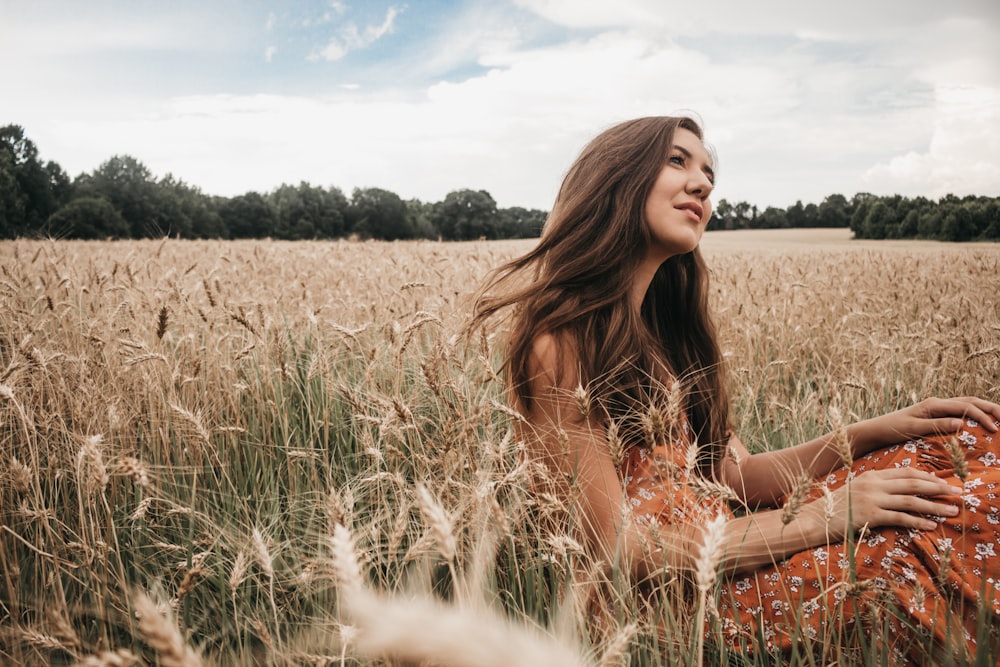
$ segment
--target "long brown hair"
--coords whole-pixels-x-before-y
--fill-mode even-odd
[[[664,398],[664,382],[675,379],[682,381],[687,417],[699,443],[708,446],[706,468],[716,461],[728,435],[728,403],[715,328],[708,311],[708,273],[699,251],[672,257],[660,266],[646,294],[638,318],[629,301],[629,288],[652,240],[644,218],[644,205],[671,149],[675,129],[681,127],[703,138],[699,123],[687,117],[647,117],[624,122],[601,133],[587,145],[567,173],[536,248],[492,272],[476,302],[472,326],[481,326],[497,312],[513,305],[505,367],[507,381],[521,405],[530,411],[528,364],[533,342],[542,333],[552,333],[563,351],[570,350],[579,366],[580,380],[608,416],[621,424],[636,423],[636,417]],[[632,445],[641,439],[636,428],[623,432]]]

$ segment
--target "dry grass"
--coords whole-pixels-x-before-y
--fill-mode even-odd
[[[446,623],[428,627],[412,660],[461,655],[443,640],[475,641],[476,623],[495,645],[591,663],[691,664],[692,618],[684,595],[663,582],[657,618],[642,614],[628,582],[606,578],[568,533],[560,501],[525,491],[534,471],[510,431],[518,415],[506,405],[496,373],[498,332],[466,345],[456,336],[468,311],[467,295],[488,269],[531,244],[163,242],[7,242],[0,250],[0,663],[160,664],[355,664],[408,638],[368,639],[342,612],[337,582],[348,575],[379,601],[359,612],[357,623],[450,605]],[[752,448],[780,447],[929,395],[974,394],[996,397],[1000,378],[1000,248],[990,246],[806,244],[760,247],[743,231],[737,240],[709,235],[705,252],[715,271],[714,293],[732,384],[737,429]],[[604,591],[609,621],[591,633],[580,581]],[[653,407],[645,422],[649,438],[670,430],[669,411]],[[152,590],[174,608],[160,612],[142,592]],[[582,386],[575,396],[582,412],[590,410],[590,397]],[[608,441],[616,457],[622,448],[615,424]],[[354,566],[344,566],[344,549],[354,550]]]

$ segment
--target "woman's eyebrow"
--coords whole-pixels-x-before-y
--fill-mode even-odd
[[[674,144],[673,148],[681,152],[685,157],[689,159],[693,157],[693,154],[688,150],[682,146],[678,144]],[[710,165],[711,164],[706,163],[702,168],[703,172],[707,174],[710,178],[714,178],[714,171]]]

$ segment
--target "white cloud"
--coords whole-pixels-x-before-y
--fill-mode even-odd
[[[336,61],[342,59],[348,52],[368,47],[386,35],[393,32],[395,20],[401,10],[394,6],[390,6],[382,23],[378,25],[368,25],[361,31],[354,22],[348,22],[340,31],[338,37],[330,40],[325,46],[313,51],[309,56],[309,60],[317,60]]]
[[[99,53],[144,53],[160,51],[187,52],[222,52],[241,43],[251,21],[249,15],[223,13],[219,8],[208,5],[199,8],[196,19],[189,8],[176,8],[171,4],[152,3],[136,11],[123,11],[112,3],[89,3],[86,7],[76,3],[64,8],[57,3],[34,3],[0,2],[0,62],[23,62],[30,56],[45,60]]]
[[[916,28],[949,17],[966,17],[996,24],[1000,11],[993,0],[953,0],[949,3],[917,2],[910,0],[841,0],[835,3],[803,2],[799,0],[759,0],[755,2],[706,2],[683,7],[660,0],[618,0],[614,2],[581,2],[577,0],[515,0],[516,4],[560,25],[577,28],[604,29],[625,27],[644,28],[674,37],[722,33],[766,35],[784,35],[849,41],[909,34]]]
[[[322,60],[332,62],[342,59],[347,53],[347,47],[342,44],[337,40],[331,40],[328,44],[310,54],[309,59],[313,61]]]
[[[929,145],[925,151],[909,151],[879,162],[864,173],[864,180],[873,190],[898,193],[911,196],[920,195],[937,198],[949,193],[957,195],[995,193],[1000,189],[1000,138],[997,133],[1000,123],[1000,93],[995,89],[964,86],[942,86],[937,90],[935,103],[938,110]]]
[[[265,50],[264,58],[267,63],[271,63],[278,50],[275,46],[268,46]]]

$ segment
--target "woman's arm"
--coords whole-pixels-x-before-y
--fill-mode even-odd
[[[573,504],[598,559],[624,566],[640,579],[668,567],[693,571],[696,558],[703,541],[703,525],[644,526],[630,520],[626,496],[600,418],[592,413],[585,416],[573,394],[580,383],[574,357],[552,337],[544,334],[535,340],[529,362],[531,408],[524,411],[528,426],[524,434],[532,459],[545,465],[547,491]],[[848,496],[838,492],[829,505],[809,502],[797,516],[786,524],[780,511],[759,512],[731,520],[726,524],[721,569],[731,572],[747,571],[780,560],[797,551],[838,539],[847,531],[865,525],[901,525],[927,529],[936,525],[918,514],[953,515],[954,505],[922,498],[961,492],[926,473],[905,469],[871,476],[871,483],[851,485],[856,511],[847,513]]]
[[[875,449],[902,442],[908,439],[958,431],[964,418],[976,420],[992,432],[998,431],[993,421],[1000,421],[1000,405],[974,397],[946,399],[931,398],[904,409],[847,426],[842,433],[834,432],[795,446],[751,455],[735,434],[728,445],[733,456],[721,460],[717,473],[720,481],[732,487],[750,508],[776,506],[804,474],[815,479],[827,474],[843,464],[846,456],[852,460]]]

